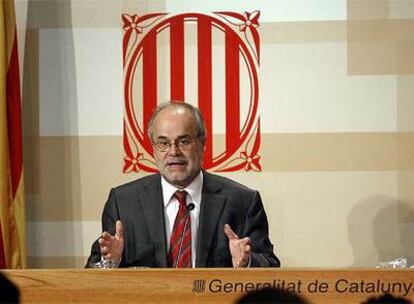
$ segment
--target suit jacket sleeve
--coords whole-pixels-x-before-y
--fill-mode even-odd
[[[119,218],[119,213],[116,202],[115,190],[111,189],[109,196],[104,208],[102,215],[102,231],[106,231],[113,235],[115,234],[115,230],[116,222]],[[86,268],[90,268],[92,264],[100,261],[101,259],[100,247],[97,239],[93,244],[91,249],[91,253],[89,257],[85,266]],[[122,265],[122,260],[121,263]]]
[[[269,239],[268,234],[269,230],[267,217],[263,205],[260,195],[256,190],[252,201],[253,202],[247,212],[245,225],[244,227],[243,236],[249,236],[251,240],[252,244],[251,267],[280,267],[280,262],[273,251],[273,246]]]

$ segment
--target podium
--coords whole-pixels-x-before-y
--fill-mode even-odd
[[[138,268],[134,269],[66,269],[6,270],[2,272],[19,287],[21,294],[21,303],[158,303],[233,303],[245,293],[264,287],[280,287],[299,294],[312,303],[360,303],[371,297],[388,292],[396,296],[414,300],[414,271],[406,269],[399,270],[391,269],[282,269],[268,268],[234,269],[211,268],[207,269],[159,269]]]

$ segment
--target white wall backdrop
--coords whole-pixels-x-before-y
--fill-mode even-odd
[[[261,57],[260,76],[260,106],[262,141],[261,151],[263,173],[239,172],[225,175],[261,191],[269,218],[271,238],[284,267],[374,267],[378,262],[404,256],[414,263],[414,173],[414,76],[414,39],[412,35],[414,8],[413,1],[294,0],[220,1],[79,1],[43,1],[17,0],[16,4],[22,77],[29,258],[29,267],[83,267],[92,242],[100,234],[100,216],[110,188],[143,175],[122,174],[123,160],[122,131],[123,116],[122,13],[141,14],[152,12],[209,12],[223,10],[239,12],[260,10]],[[215,141],[222,138],[223,126],[216,125]],[[213,96],[220,99],[224,92],[219,90]],[[192,41],[185,43],[190,55]],[[218,53],[222,46],[218,43],[214,48]]]

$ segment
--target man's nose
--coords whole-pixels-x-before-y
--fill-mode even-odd
[[[171,155],[177,155],[181,153],[181,150],[180,150],[175,142],[171,143],[168,150],[168,154]]]

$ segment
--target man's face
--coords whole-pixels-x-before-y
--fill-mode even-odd
[[[181,149],[172,143],[165,152],[158,151],[154,146],[154,155],[157,167],[163,177],[171,184],[179,188],[184,188],[190,184],[200,171],[204,151],[204,147],[198,136],[198,130],[192,114],[188,109],[180,108],[168,107],[159,112],[154,121],[152,137],[153,142],[161,142],[166,143],[177,142],[187,143],[185,149]]]

